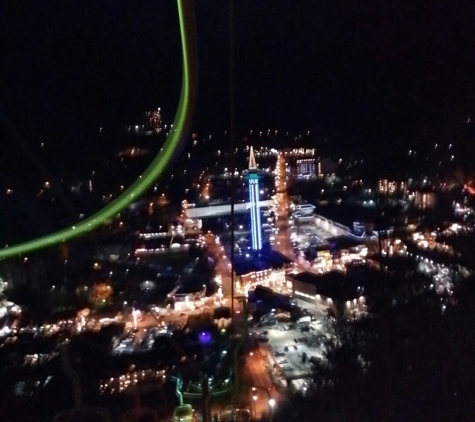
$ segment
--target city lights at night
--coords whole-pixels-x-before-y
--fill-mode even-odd
[[[158,0],[99,2],[63,2],[60,8],[51,0],[9,3],[1,33],[4,63],[1,83],[0,237],[0,421],[41,421],[276,422],[303,421],[475,421],[474,381],[475,315],[475,176],[473,158],[475,154],[473,6],[467,1],[334,3],[305,0],[289,2]]]

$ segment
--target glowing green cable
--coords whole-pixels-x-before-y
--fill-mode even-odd
[[[177,0],[180,26],[183,66],[182,85],[180,99],[172,128],[162,149],[140,177],[124,192],[104,208],[91,216],[73,226],[45,236],[0,250],[0,259],[30,252],[64,242],[97,228],[106,220],[113,218],[130,204],[147,191],[164,171],[167,165],[171,163],[174,154],[184,141],[184,137],[191,120],[196,96],[196,80],[197,76],[194,44],[195,40],[193,2],[186,0]]]

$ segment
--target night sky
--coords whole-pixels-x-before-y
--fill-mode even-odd
[[[475,20],[475,3],[468,1],[323,1],[237,0],[237,121],[240,132],[250,129],[310,130],[322,137],[338,138],[352,147],[406,143],[442,141],[457,136],[458,130],[471,114],[475,119],[475,39],[473,28]],[[181,78],[178,17],[175,2],[171,0],[113,1],[37,1],[5,0],[1,7],[0,45],[2,50],[0,96],[3,114],[27,143],[51,142],[67,156],[91,150],[91,133],[101,126],[139,123],[142,111],[161,106],[166,121],[171,122],[178,98]],[[198,106],[194,121],[195,131],[205,134],[228,128],[229,10],[224,0],[197,0],[196,7],[200,83]],[[3,138],[13,143],[9,131],[2,130]],[[111,145],[93,145],[106,151]]]

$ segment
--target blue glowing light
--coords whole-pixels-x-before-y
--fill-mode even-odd
[[[251,224],[252,246],[252,250],[261,250],[262,248],[261,218],[260,214],[259,193],[259,183],[257,174],[250,174],[249,181],[249,190],[251,209],[250,207],[251,217]]]
[[[199,340],[201,344],[208,344],[210,343],[212,339],[211,338],[211,334],[208,332],[201,332],[200,335]]]

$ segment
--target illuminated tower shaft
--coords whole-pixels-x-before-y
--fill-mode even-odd
[[[262,233],[260,209],[259,196],[260,195],[259,182],[257,171],[257,167],[253,151],[253,147],[250,148],[249,167],[249,188],[250,202],[251,224],[252,246],[252,250],[258,251],[262,249]]]

